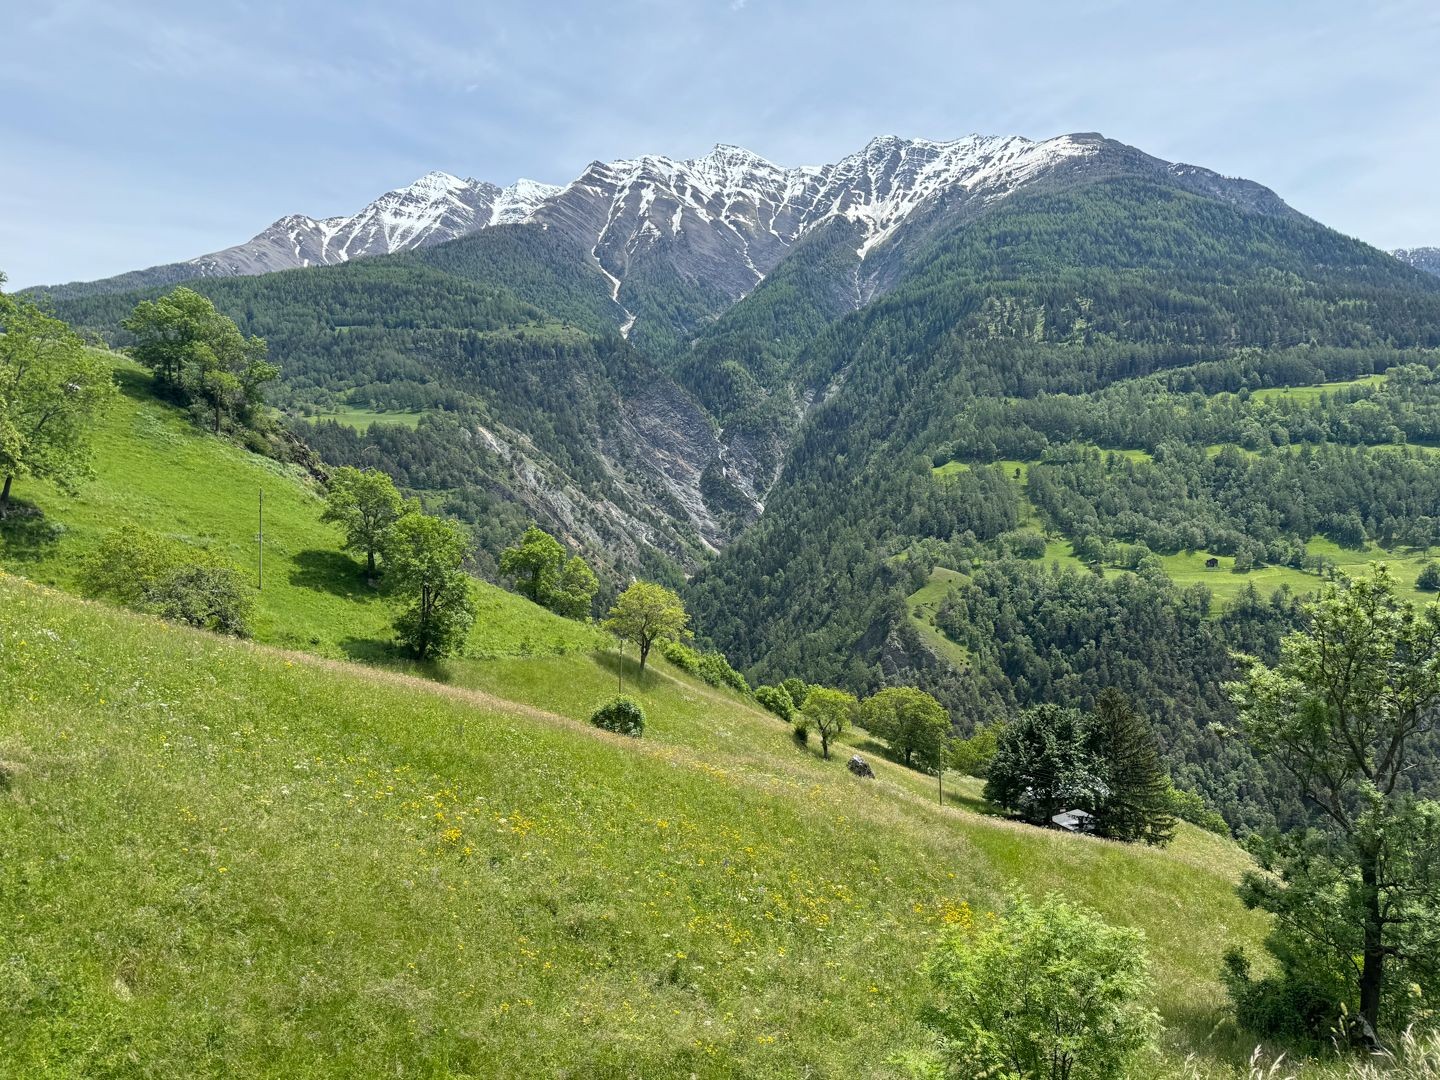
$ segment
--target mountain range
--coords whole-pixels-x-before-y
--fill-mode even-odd
[[[498,577],[497,555],[533,519],[591,560],[609,588],[640,574],[682,588],[701,634],[754,679],[798,678],[865,691],[893,681],[925,686],[971,722],[1044,700],[1081,700],[1115,684],[1165,724],[1166,751],[1230,821],[1262,826],[1283,813],[1262,798],[1263,777],[1206,733],[1230,708],[1218,688],[1234,674],[1234,651],[1262,653],[1295,602],[1243,593],[1257,579],[1306,590],[1339,554],[1440,544],[1440,461],[1404,447],[1440,443],[1440,279],[1298,213],[1262,184],[1160,159],[1094,133],[1051,138],[880,139],[828,166],[782,167],[732,145],[686,161],[654,155],[591,165],[565,187],[495,186],[434,173],[345,219],[288,218],[229,252],[103,282],[50,290],[58,315],[123,347],[122,321],[137,301],[183,279],[267,345],[283,376],[271,399],[325,463],[384,469],[429,506],[471,523],[481,573]],[[1330,384],[1309,406],[1283,389]]]
[[[1119,174],[1150,175],[1263,212],[1292,213],[1276,195],[1254,183],[1226,178],[1197,167],[1166,162],[1090,132],[1043,140],[975,135],[945,142],[883,136],[831,165],[782,167],[740,147],[721,144],[702,157],[684,160],[654,155],[590,165],[564,187],[522,179],[506,187],[436,171],[383,195],[353,215],[318,218],[296,213],[280,218],[248,241],[220,251],[95,281],[51,286],[54,297],[121,291],[202,278],[236,276],[323,265],[431,246],[499,225],[534,223],[558,230],[586,250],[611,283],[613,298],[620,302],[628,277],[659,265],[696,284],[707,296],[705,306],[716,311],[748,294],[802,237],[833,220],[857,225],[856,258],[875,268],[856,281],[861,300],[894,274],[881,255],[901,244],[905,230],[932,228],[940,221],[975,215],[1017,190]]]

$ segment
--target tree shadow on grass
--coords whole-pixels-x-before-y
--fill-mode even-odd
[[[35,506],[12,498],[7,515],[0,518],[0,553],[15,561],[34,561],[44,558],[59,541],[64,532],[64,527],[50,520]]]
[[[662,681],[661,676],[649,669],[641,671],[638,658],[626,655],[622,659],[614,650],[603,650],[594,654],[597,664],[616,677],[618,692],[629,692],[633,690],[648,691],[658,686]],[[624,691],[619,685],[623,679]]]
[[[381,595],[381,591],[371,587],[365,578],[363,567],[344,552],[317,549],[311,549],[297,553],[294,558],[295,568],[289,575],[290,583],[298,587],[325,592],[348,600],[369,601]]]
[[[980,815],[1002,817],[1007,816],[1003,810],[981,797],[970,794],[962,789],[952,789],[950,785],[951,781],[947,778],[947,783],[944,793],[944,805],[949,806],[955,806]]]
[[[391,641],[375,638],[348,637],[339,642],[339,647],[349,660],[374,666],[393,667],[404,659],[404,655]]]
[[[117,367],[113,372],[115,383],[122,394],[132,399],[142,401],[158,400],[152,376],[146,372],[126,367]]]

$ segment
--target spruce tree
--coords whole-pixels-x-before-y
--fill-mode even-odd
[[[1163,845],[1173,837],[1175,820],[1171,812],[1170,779],[1161,759],[1157,740],[1149,720],[1136,712],[1126,695],[1113,688],[1106,688],[1099,696],[1094,709],[1094,743],[1099,760],[1099,770],[1108,788],[1108,793],[1097,808],[1097,832],[1113,839]]]

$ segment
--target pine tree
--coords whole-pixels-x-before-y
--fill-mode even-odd
[[[1127,697],[1113,688],[1107,688],[1100,694],[1094,710],[1095,742],[1101,773],[1109,790],[1097,811],[1097,832],[1114,839],[1164,845],[1173,837],[1175,821],[1170,808],[1170,779],[1161,759],[1157,740],[1150,722],[1135,711]]]

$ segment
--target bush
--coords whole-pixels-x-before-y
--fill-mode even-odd
[[[702,660],[701,653],[679,641],[667,641],[661,644],[661,653],[667,661],[684,671],[691,673],[698,673]]]
[[[1440,591],[1440,565],[1433,561],[1427,561],[1420,571],[1416,584],[1417,588],[1426,591]]]
[[[207,630],[245,637],[253,599],[239,572],[212,554],[130,524],[107,535],[81,566],[80,585],[87,594],[116,602],[128,607]]]
[[[799,745],[804,746],[808,745],[810,730],[808,721],[804,719],[801,715],[797,713],[797,719],[793,726],[792,734],[795,740]]]
[[[789,695],[796,709],[802,709],[810,687],[803,680],[792,677],[784,680],[780,685]]]
[[[702,679],[716,687],[727,687],[743,694],[749,694],[750,688],[744,676],[734,669],[723,654],[712,651],[701,656],[699,664],[698,673]]]
[[[1323,1042],[1358,1004],[1352,998],[1346,973],[1329,970],[1319,958],[1293,946],[1297,943],[1285,934],[1276,934],[1268,944],[1279,960],[1279,969],[1257,978],[1252,975],[1249,958],[1238,946],[1225,952],[1221,977],[1232,1005],[1238,1025],[1262,1036]]]
[[[756,688],[755,696],[760,705],[786,722],[790,722],[794,717],[797,710],[794,703],[789,694],[783,686],[762,685]]]
[[[219,566],[191,565],[177,568],[146,589],[145,608],[165,618],[215,632],[240,636],[248,635],[248,620],[252,604],[249,590],[235,570]]]
[[[1170,792],[1170,812],[1177,818],[1219,835],[1229,837],[1231,833],[1230,826],[1223,816],[1209,806],[1200,795],[1187,790],[1172,788]]]
[[[679,641],[669,641],[661,644],[661,651],[666,660],[682,670],[696,675],[711,685],[718,687],[729,687],[745,694],[751,691],[744,677],[731,666],[723,654],[716,652],[702,653]]]
[[[591,717],[592,724],[605,730],[633,737],[641,737],[645,727],[645,716],[642,707],[633,698],[622,695],[611,699],[599,708]]]
[[[939,1037],[937,1046],[951,1076],[1067,1077],[1071,1080],[1106,1080],[1125,1075],[1132,1059],[1148,1046],[1158,1025],[1156,1015],[1141,1003],[1151,987],[1142,935],[1131,929],[1110,926],[1093,913],[1051,894],[1038,904],[1017,893],[1005,917],[974,920],[964,908],[962,917],[927,962],[927,971],[943,993],[942,1004],[926,1018]]]

